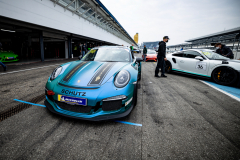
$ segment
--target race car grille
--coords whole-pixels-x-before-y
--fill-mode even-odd
[[[103,111],[107,111],[116,110],[120,109],[122,106],[122,100],[116,100],[114,101],[103,101],[102,108]]]
[[[90,112],[92,108],[92,106],[87,106],[75,105],[71,105],[63,102],[55,101],[56,104],[61,108],[65,110],[71,111],[75,112],[86,113]]]

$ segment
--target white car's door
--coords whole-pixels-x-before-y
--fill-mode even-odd
[[[186,72],[195,74],[205,76],[207,75],[209,66],[209,60],[205,59],[199,52],[190,50],[188,51],[184,51],[183,57],[180,61],[180,63],[179,65],[182,70]],[[204,58],[204,60],[202,61],[195,59],[196,56],[200,56]]]
[[[169,61],[173,62],[171,63],[172,65],[172,70],[177,70],[177,71],[181,70],[180,65],[179,67],[180,63],[180,62],[183,58],[183,52],[176,52],[178,53],[173,53],[171,57],[168,57],[172,59]]]

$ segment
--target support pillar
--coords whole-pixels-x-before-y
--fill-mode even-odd
[[[71,58],[72,54],[72,37],[70,35],[68,38],[68,58]]]
[[[41,30],[39,37],[40,48],[41,58],[42,63],[44,60],[44,48],[43,37],[43,33]]]
[[[238,39],[238,43],[236,55],[236,60],[238,57],[238,53],[240,40],[240,36]],[[240,58],[240,57],[239,56],[239,58]]]
[[[68,48],[68,41],[65,41],[65,59],[68,59],[68,52],[69,54],[68,50],[69,46]]]

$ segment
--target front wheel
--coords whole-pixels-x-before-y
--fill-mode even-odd
[[[231,85],[235,83],[237,79],[237,74],[235,70],[229,67],[218,67],[220,68],[216,68],[212,73],[212,79],[217,83],[223,85]]]
[[[134,88],[133,101],[133,106],[135,107],[137,105],[137,101],[138,87],[138,81]]]
[[[165,70],[166,73],[170,73],[172,71],[172,67],[171,62],[167,61],[164,63],[166,63]]]

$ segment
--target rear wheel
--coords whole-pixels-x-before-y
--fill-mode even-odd
[[[166,63],[165,70],[166,73],[170,73],[172,71],[172,67],[171,62],[167,61],[164,63]]]
[[[212,79],[217,83],[223,85],[231,85],[235,83],[237,79],[237,74],[235,70],[229,67],[218,67],[220,68],[216,68],[212,73]]]

